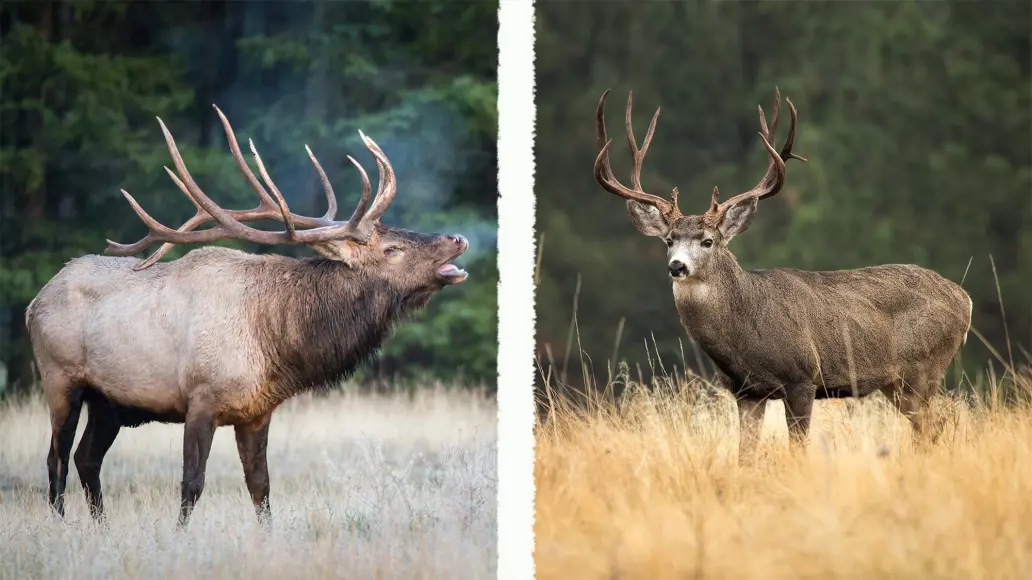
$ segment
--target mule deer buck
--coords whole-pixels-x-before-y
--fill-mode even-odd
[[[107,256],[89,255],[72,260],[43,287],[27,309],[26,322],[51,416],[52,440],[48,458],[49,502],[63,516],[68,461],[82,404],[88,406],[89,421],[73,458],[92,513],[99,518],[104,513],[99,475],[104,457],[121,429],[154,421],[184,424],[183,471],[179,525],[184,527],[203,490],[206,464],[216,427],[233,425],[246,485],[260,521],[270,514],[266,449],[272,412],[289,397],[347,377],[376,352],[395,324],[422,308],[442,287],[462,282],[468,274],[451,263],[469,247],[461,235],[424,234],[388,227],[378,221],[397,193],[396,175],[386,155],[372,140],[359,132],[379,169],[379,188],[372,200],[370,180],[360,164],[349,156],[363,182],[362,196],[348,221],[335,221],[337,206],[332,185],[310,149],[308,154],[321,180],[329,207],[323,218],[292,214],[251,142],[251,150],[268,191],[261,185],[245,161],[228,120],[216,106],[237,166],[260,197],[258,207],[248,210],[223,210],[192,179],[169,131],[158,118],[177,172],[166,169],[174,182],[196,207],[198,213],[175,231],[154,220],[125,190],[121,191],[150,232],[132,245],[108,241]],[[276,255],[256,255],[221,247],[196,248],[173,262],[156,263],[175,245],[232,239],[261,244],[307,244],[320,256],[300,259]],[[283,222],[284,231],[257,230],[242,222],[268,219]],[[162,242],[162,246],[144,261],[129,257]],[[195,229],[213,221],[211,229]]]
[[[806,160],[792,152],[798,114],[790,99],[791,126],[780,153],[772,145],[777,128],[781,97],[777,90],[770,128],[760,106],[760,136],[769,156],[768,170],[756,186],[721,203],[714,187],[707,212],[701,215],[682,215],[678,206],[678,190],[674,188],[670,199],[644,192],[640,178],[642,163],[655,131],[659,108],[653,117],[640,150],[631,125],[632,99],[629,94],[624,124],[632,156],[631,188],[620,183],[612,173],[604,116],[607,89],[598,103],[596,117],[598,154],[594,166],[595,180],[607,191],[625,199],[631,221],[641,234],[662,238],[668,248],[667,257],[675,304],[682,325],[718,368],[721,381],[736,398],[740,425],[740,459],[751,455],[756,446],[767,399],[783,399],[791,442],[801,445],[807,437],[814,399],[862,397],[881,390],[908,419],[921,441],[935,440],[939,427],[926,402],[939,391],[946,369],[967,337],[973,304],[964,289],[930,270],[913,265],[895,264],[834,271],[805,271],[787,268],[744,270],[727,246],[732,237],[747,231],[760,201],[775,195],[784,187],[788,159]]]

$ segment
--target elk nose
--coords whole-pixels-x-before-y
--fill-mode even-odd
[[[668,264],[668,268],[670,276],[674,278],[677,278],[685,276],[688,274],[688,269],[685,264],[678,260],[673,260]]]
[[[457,245],[464,248],[468,246],[468,240],[464,236],[460,235],[448,235],[447,238],[452,241]]]

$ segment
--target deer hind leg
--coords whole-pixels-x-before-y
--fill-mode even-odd
[[[103,502],[101,489],[100,474],[104,458],[120,431],[121,425],[117,410],[104,396],[94,392],[87,397],[88,420],[84,433],[76,450],[74,457],[81,484],[84,490],[92,516],[99,520],[103,514]]]
[[[753,458],[758,443],[766,408],[766,399],[738,398],[737,403],[740,430],[739,451],[739,464],[744,464]]]
[[[794,449],[801,449],[805,447],[811,422],[812,413],[815,397],[816,385],[793,385],[786,388],[786,396],[784,401],[786,420],[789,434],[790,444]]]
[[[916,373],[912,376],[907,376],[899,381],[884,393],[897,409],[902,414],[908,419],[912,426],[914,441],[921,447],[936,443],[940,436],[946,419],[935,411],[930,401],[936,396],[941,385],[941,378],[938,374]]]
[[[267,460],[267,445],[271,414],[251,424],[237,425],[235,431],[238,450],[244,472],[245,483],[253,503],[259,522],[268,523],[271,517],[271,511],[269,501],[269,478]]]
[[[64,517],[64,496],[68,472],[68,462],[76,431],[81,410],[84,389],[62,376],[54,378],[44,376],[44,389],[50,410],[52,430],[52,437],[47,461],[49,482],[48,495],[49,504],[60,516]]]

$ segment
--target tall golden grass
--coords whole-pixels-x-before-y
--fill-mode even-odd
[[[607,397],[589,393],[587,405],[574,406],[558,400],[536,434],[536,566],[539,579],[562,578],[574,572],[577,578],[793,578],[881,578],[1032,579],[1032,408],[1025,402],[1004,406],[971,396],[949,397],[937,402],[937,411],[945,414],[946,428],[936,445],[918,450],[913,446],[909,424],[879,395],[862,401],[818,401],[807,447],[802,453],[790,450],[782,404],[769,402],[759,456],[746,466],[737,464],[737,416],[730,396],[697,380],[679,389],[646,390],[632,386],[617,406],[605,402]]]

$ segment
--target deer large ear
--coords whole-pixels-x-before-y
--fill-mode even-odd
[[[758,207],[758,200],[755,196],[742,201],[727,209],[721,222],[719,229],[727,242],[733,237],[746,231],[750,225]]]
[[[335,241],[319,242],[310,244],[310,247],[324,258],[335,261],[342,262],[350,266],[354,266],[357,261],[358,256],[357,245],[353,242],[343,240],[339,241]]]
[[[627,210],[632,223],[639,232],[647,236],[664,237],[669,231],[669,225],[656,207],[631,200],[627,200]]]

